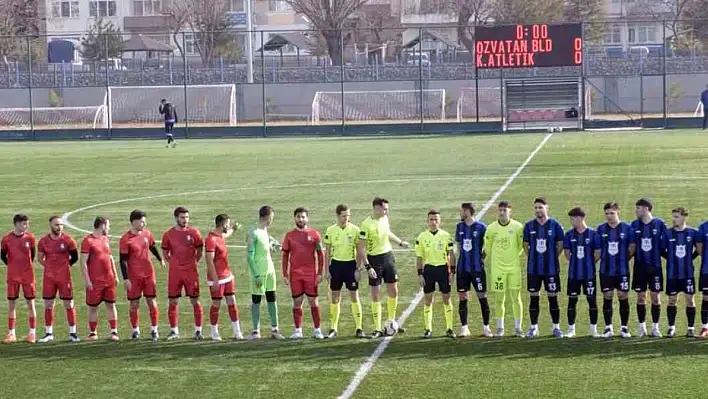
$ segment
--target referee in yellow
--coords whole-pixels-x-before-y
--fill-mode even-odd
[[[330,315],[330,330],[327,338],[336,338],[341,309],[340,308],[341,289],[344,285],[349,291],[351,299],[351,310],[355,321],[357,338],[364,338],[362,326],[362,309],[358,293],[360,274],[357,268],[357,259],[356,255],[358,239],[360,231],[358,227],[350,222],[351,212],[349,206],[341,204],[336,207],[337,222],[326,230],[323,241],[326,247],[326,263],[328,267],[325,272],[325,278],[329,282],[331,294]]]
[[[453,331],[453,311],[450,299],[452,277],[455,273],[455,268],[454,238],[447,232],[440,229],[441,219],[440,212],[436,210],[430,210],[427,215],[428,230],[421,232],[417,238],[415,247],[417,266],[417,271],[424,294],[424,319],[425,327],[424,338],[432,338],[432,315],[433,295],[437,284],[442,296],[446,326],[446,336],[452,338],[457,337]]]

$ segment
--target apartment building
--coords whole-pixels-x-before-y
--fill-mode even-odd
[[[652,52],[662,50],[664,43],[664,27],[662,22],[655,17],[662,15],[659,7],[666,3],[656,1],[656,8],[648,12],[646,1],[628,0],[605,0],[605,8],[607,24],[605,26],[605,35],[604,46],[610,54],[614,49],[618,52],[634,52],[641,48],[645,48]]]

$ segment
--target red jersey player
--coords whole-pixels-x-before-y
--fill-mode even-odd
[[[8,326],[9,330],[4,342],[9,343],[16,342],[15,326],[16,322],[16,305],[21,288],[28,306],[29,333],[26,341],[33,344],[36,340],[36,312],[34,299],[36,295],[36,289],[33,262],[36,254],[35,249],[36,241],[35,236],[28,232],[29,226],[29,217],[19,213],[13,217],[13,230],[5,235],[0,242],[0,257],[7,266],[7,294],[9,311],[8,316]]]
[[[199,230],[188,225],[190,217],[189,210],[184,207],[178,207],[174,210],[175,226],[163,234],[161,243],[164,259],[169,263],[168,276],[168,294],[169,302],[168,315],[171,331],[167,339],[171,340],[179,338],[178,321],[178,304],[183,290],[190,299],[194,313],[195,340],[202,340],[202,326],[203,310],[199,300],[200,295],[198,265],[203,253],[203,241]]]
[[[293,314],[295,330],[290,339],[298,339],[303,338],[302,328],[303,308],[303,295],[307,296],[312,315],[314,327],[314,338],[319,339],[325,338],[320,329],[320,309],[318,303],[318,284],[322,281],[324,269],[324,255],[321,237],[318,231],[308,227],[308,210],[299,206],[294,212],[294,217],[296,228],[286,233],[282,243],[282,269],[284,280],[290,287],[293,299]]]
[[[156,243],[152,233],[146,229],[146,212],[135,210],[130,213],[129,219],[131,224],[131,229],[122,236],[119,243],[120,261],[120,266],[127,294],[127,298],[130,303],[130,322],[133,330],[131,340],[138,340],[140,335],[139,324],[139,304],[141,296],[144,296],[149,310],[151,322],[151,337],[154,343],[159,339],[158,327],[159,312],[156,301],[156,280],[155,271],[150,258],[151,252],[160,263],[161,267],[165,266],[164,262],[156,247]]]
[[[117,313],[115,305],[118,280],[114,260],[111,254],[110,242],[108,235],[110,228],[110,223],[108,219],[103,217],[97,217],[94,221],[93,232],[85,236],[82,241],[80,262],[82,266],[82,272],[86,288],[86,303],[89,308],[89,333],[88,340],[93,341],[97,340],[98,306],[104,301],[111,334],[110,339],[118,342]]]
[[[210,311],[211,339],[220,342],[221,338],[218,329],[218,323],[221,300],[225,298],[232,325],[234,339],[244,339],[240,327],[238,309],[235,302],[235,287],[234,278],[228,263],[228,250],[224,240],[233,233],[232,222],[228,215],[221,214],[215,217],[215,227],[210,232],[205,240],[207,275],[207,283],[210,288],[212,301]]]
[[[45,336],[39,342],[49,342],[53,340],[54,301],[58,292],[60,298],[63,302],[69,327],[69,334],[71,342],[79,342],[76,327],[76,313],[73,300],[73,288],[70,267],[78,261],[78,254],[77,243],[71,236],[64,232],[64,222],[59,216],[52,216],[49,220],[49,233],[40,239],[38,246],[38,253],[37,260],[44,268],[42,294],[44,300]]]

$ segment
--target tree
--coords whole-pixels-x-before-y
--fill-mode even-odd
[[[564,0],[536,0],[532,1],[524,0],[495,0],[492,6],[492,17],[496,24],[518,24],[547,23],[556,22],[562,20]]]
[[[83,58],[95,61],[122,57],[123,37],[120,29],[115,27],[112,22],[99,19],[93,26],[92,24],[87,32],[81,39],[81,54]]]
[[[369,0],[331,0],[327,1],[317,0],[283,0],[297,13],[304,14],[309,21],[312,27],[319,31],[323,38],[326,45],[327,51],[333,65],[340,65],[343,59],[342,49],[344,48],[346,41],[352,36],[344,34],[350,16]]]
[[[230,9],[229,0],[172,0],[168,12],[173,21],[173,37],[180,51],[184,54],[182,46],[182,36],[178,33],[187,27],[192,33],[194,46],[205,66],[213,66],[218,56],[226,56],[232,58],[239,58],[229,42],[234,40],[234,23],[228,19],[226,14]]]
[[[589,44],[600,45],[604,42],[604,37],[606,29],[605,14],[605,4],[604,0],[565,0],[563,14],[565,21],[572,22],[583,22],[584,38],[585,42]]]
[[[41,58],[44,53],[44,41],[39,38],[40,26],[41,21],[38,12],[37,0],[0,0],[0,55],[7,65],[10,59],[28,61],[28,54],[31,54],[32,60],[37,60]],[[28,47],[31,47],[31,51],[28,51]]]
[[[664,25],[666,37],[664,39],[665,44],[673,43],[677,48],[686,48],[692,40],[688,40],[693,30],[692,24],[687,20],[691,18],[692,8],[698,3],[704,3],[702,7],[705,7],[705,1],[691,0],[639,0],[629,11],[634,15],[641,19],[662,20]]]
[[[467,49],[470,55],[474,53],[474,26],[483,25],[492,21],[492,13],[494,9],[494,0],[456,0],[453,10],[457,13],[457,29],[458,39]]]

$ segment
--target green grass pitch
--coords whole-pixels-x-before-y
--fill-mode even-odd
[[[391,226],[398,235],[412,242],[425,227],[426,212],[431,206],[442,209],[443,228],[454,229],[460,202],[470,200],[482,207],[541,142],[545,134],[347,139],[342,138],[182,141],[172,150],[155,141],[110,141],[0,144],[0,181],[3,187],[0,205],[0,230],[10,231],[12,214],[22,212],[31,215],[31,230],[39,237],[47,231],[47,217],[96,204],[108,204],[72,214],[70,222],[87,230],[96,214],[112,218],[112,235],[118,236],[128,228],[128,213],[137,207],[148,212],[148,227],[159,237],[172,223],[171,209],[180,204],[191,209],[192,223],[206,233],[217,213],[225,212],[246,227],[254,223],[258,206],[269,203],[277,210],[272,235],[280,238],[293,224],[291,211],[300,204],[311,209],[310,224],[321,231],[334,222],[334,207],[339,203],[351,204],[355,224],[369,215],[371,199],[377,194],[391,199]],[[343,298],[340,338],[330,341],[273,342],[192,342],[192,309],[184,298],[180,310],[181,341],[173,342],[129,342],[127,301],[121,284],[118,307],[122,342],[68,343],[63,308],[56,305],[55,343],[0,345],[0,384],[4,397],[202,397],[329,398],[340,396],[363,362],[372,354],[380,341],[352,339],[353,325],[346,294]],[[546,299],[542,299],[540,339],[482,339],[479,309],[475,298],[470,301],[470,325],[474,338],[453,341],[443,338],[422,341],[422,304],[406,322],[407,332],[394,338],[355,392],[356,398],[389,396],[423,398],[464,397],[558,397],[569,398],[701,395],[706,384],[700,376],[708,372],[708,344],[695,338],[602,340],[588,338],[587,304],[581,299],[578,309],[578,339],[566,340],[552,339]],[[500,196],[514,204],[514,218],[523,222],[532,217],[532,199],[540,194],[549,198],[552,214],[568,227],[567,209],[577,204],[587,207],[593,227],[601,221],[604,201],[619,200],[624,221],[633,219],[633,202],[644,195],[655,200],[655,215],[670,219],[670,209],[681,204],[691,210],[690,226],[708,219],[708,204],[704,197],[708,183],[708,143],[699,131],[555,134]],[[242,327],[248,331],[250,318],[244,249],[230,248],[230,260],[236,276]],[[410,252],[397,253],[401,281],[399,314],[406,309],[418,290],[414,259]],[[73,267],[80,338],[87,334],[87,314],[80,271]],[[292,332],[289,290],[279,281],[279,313],[284,334]],[[157,269],[162,337],[167,335],[166,271]],[[372,330],[367,286],[362,289],[365,331]],[[19,305],[18,339],[27,334],[26,307]],[[324,331],[328,330],[327,288],[320,287]],[[435,306],[434,332],[440,337],[443,332],[442,307]],[[226,309],[222,307],[221,330],[223,337],[231,336]],[[205,332],[209,334],[207,289],[202,288],[202,302],[205,306]],[[244,245],[245,233],[239,230],[229,240],[229,245]],[[43,336],[43,304],[38,300],[38,336]],[[685,318],[679,301],[678,335],[685,334]],[[148,331],[148,310],[141,304],[141,330]],[[0,332],[6,333],[6,306],[0,306]],[[629,328],[637,335],[636,311],[632,304]],[[107,333],[104,309],[100,312],[99,336]],[[561,326],[565,329],[565,295],[561,295]],[[310,314],[305,307],[305,334],[311,335]],[[513,331],[511,308],[507,306],[507,331]],[[528,327],[527,297],[524,293],[524,327]],[[496,213],[494,206],[482,219],[491,223]],[[80,241],[83,233],[66,229]],[[37,266],[38,287],[42,272]]]

